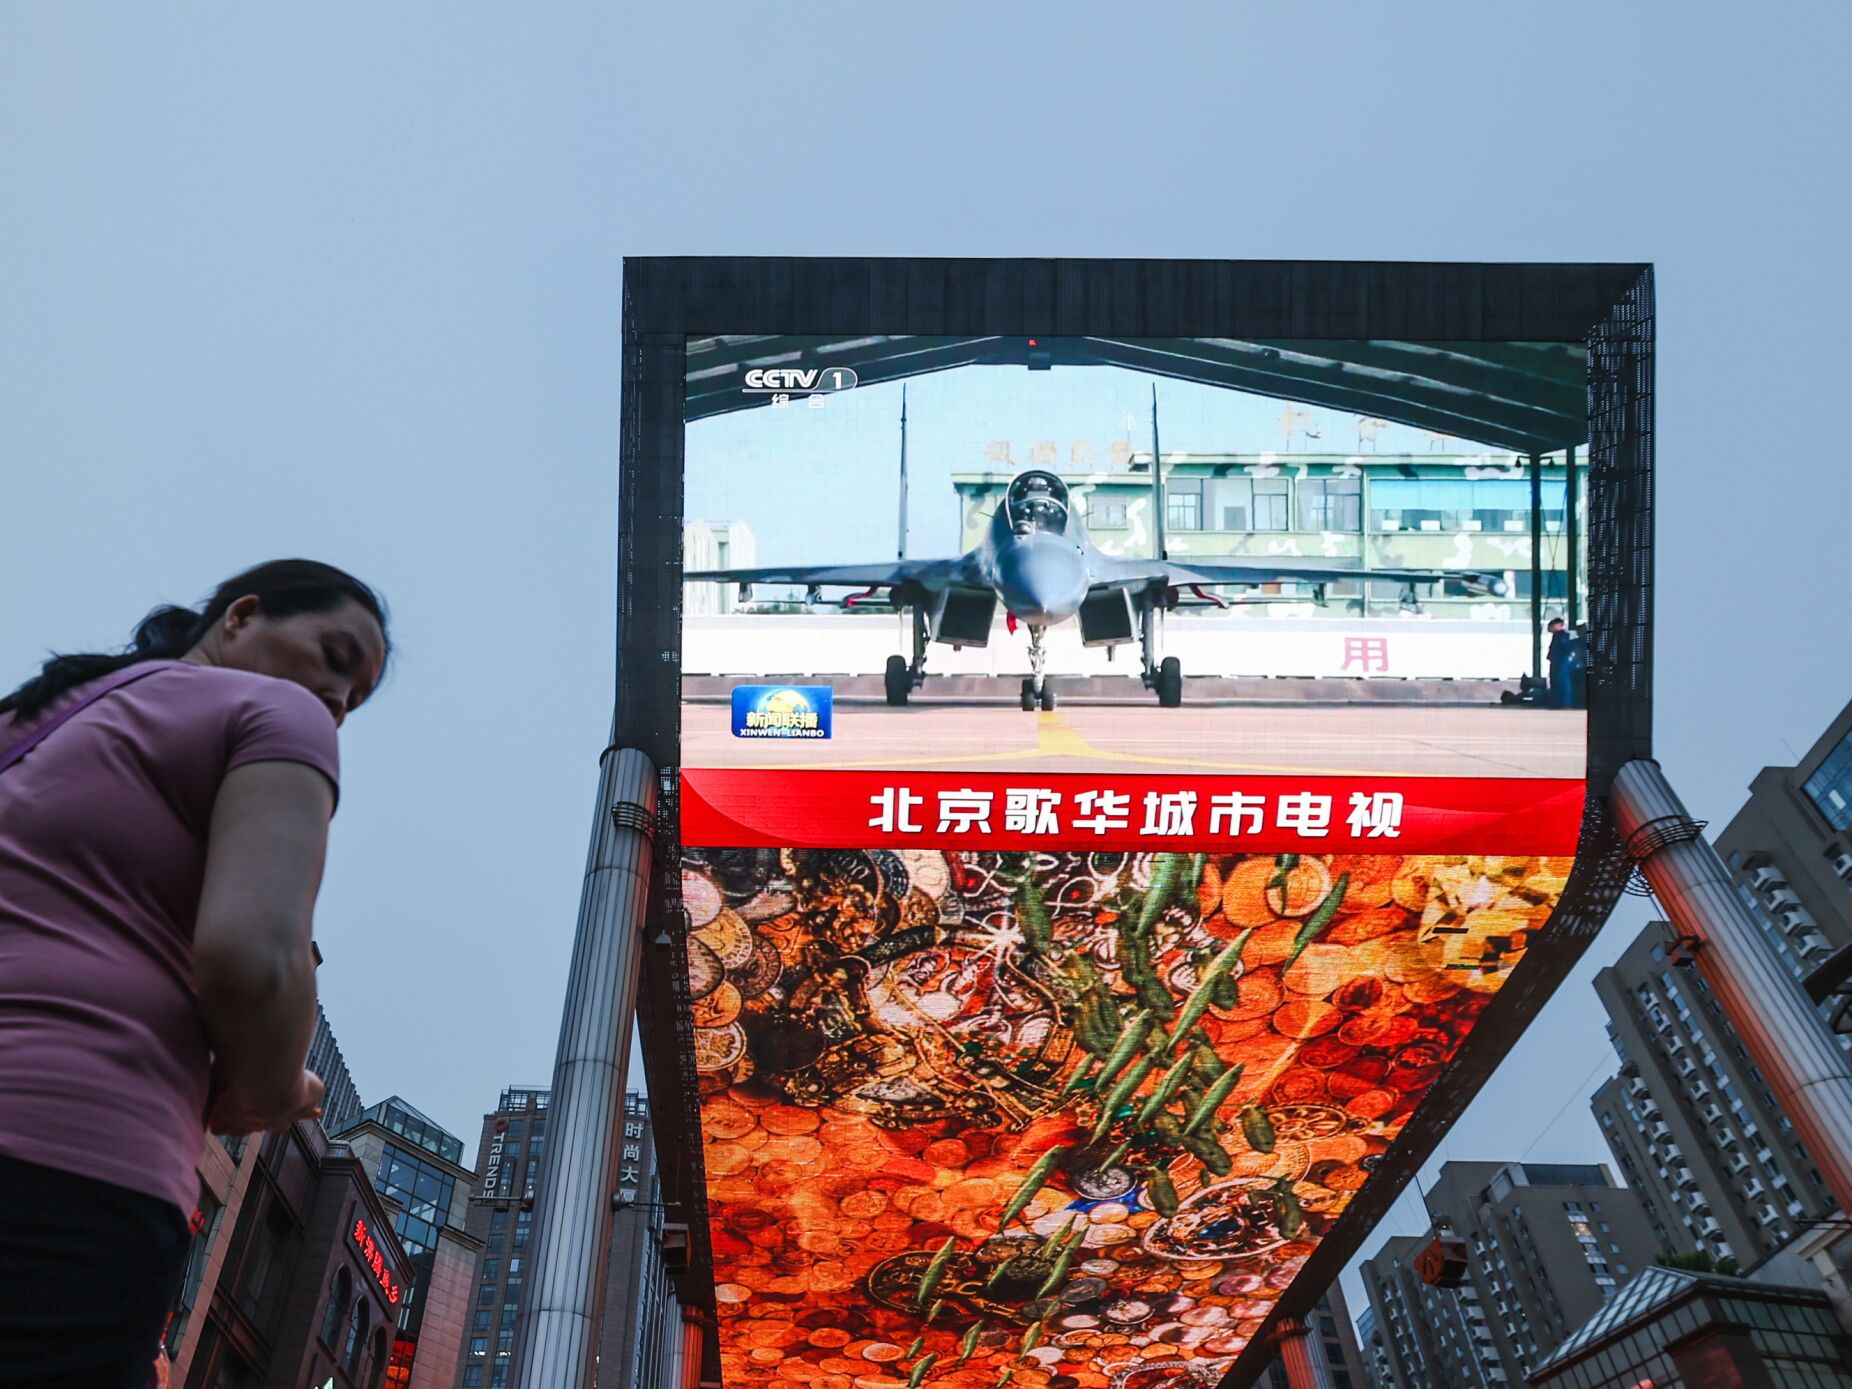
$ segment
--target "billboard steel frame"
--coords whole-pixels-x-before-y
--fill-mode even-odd
[[[1341,1217],[1225,1380],[1226,1389],[1247,1389],[1266,1369],[1276,1326],[1303,1317],[1410,1180],[1604,922],[1631,871],[1608,805],[1609,786],[1625,762],[1652,754],[1653,275],[1650,265],[1098,260],[668,257],[625,261],[615,745],[641,750],[662,772],[661,825],[638,1011],[667,1201],[687,1210],[694,1249],[680,1288],[683,1305],[714,1306],[690,1010],[685,972],[678,811],[682,478],[688,341],[717,334],[863,337],[869,333],[974,338],[1206,338],[1244,341],[1582,344],[1587,350],[1588,771],[1585,815],[1575,870],[1550,923],[1405,1127],[1394,1152]]]

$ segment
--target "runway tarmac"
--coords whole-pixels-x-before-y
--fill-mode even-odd
[[[832,739],[806,743],[734,738],[726,704],[684,704],[682,760],[686,767],[741,768],[787,767],[814,770],[895,769],[1123,773],[1282,773],[1575,778],[1585,774],[1586,713],[1517,706],[1307,705],[1206,704],[1167,710],[1151,704],[1077,705],[1032,714],[1010,706],[836,704]]]

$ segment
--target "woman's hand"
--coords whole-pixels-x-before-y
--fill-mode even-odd
[[[260,1132],[273,1132],[285,1129],[296,1120],[320,1118],[325,1091],[324,1083],[312,1072],[304,1068],[299,1078],[297,1090],[283,1112],[269,1113],[245,1102],[232,1092],[221,1095],[207,1120],[211,1133],[239,1136]]]

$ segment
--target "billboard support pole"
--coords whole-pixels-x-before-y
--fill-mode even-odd
[[[1852,1060],[1840,1049],[1800,985],[1767,946],[1753,909],[1741,898],[1721,858],[1688,814],[1656,762],[1641,758],[1623,766],[1610,792],[1617,828],[1630,858],[1641,868],[1673,926],[1692,947],[1699,970],[1761,1072],[1842,1211],[1852,1209]]]
[[[1566,560],[1566,625],[1572,633],[1579,623],[1577,495],[1577,478],[1576,445],[1572,443],[1565,447],[1565,498],[1564,529]]]
[[[899,489],[899,505],[897,558],[903,562],[906,558],[908,531],[907,411],[907,388],[903,385],[900,419]]]
[[[601,759],[596,806],[552,1082],[547,1150],[535,1210],[529,1293],[520,1307],[512,1382],[516,1389],[584,1389],[591,1381],[612,1216],[620,1125],[653,857],[656,793],[656,769],[640,751],[607,746]]]
[[[1307,1321],[1299,1317],[1282,1321],[1275,1335],[1280,1360],[1286,1371],[1289,1389],[1333,1389],[1333,1382],[1324,1346]]]
[[[1167,559],[1166,520],[1166,504],[1162,472],[1156,388],[1152,386],[1152,425],[1153,441],[1152,460],[1154,513],[1153,517],[1154,535],[1154,557],[1161,561]]]
[[[1542,456],[1533,450],[1529,455],[1531,564],[1531,597],[1532,677],[1540,682],[1543,675],[1543,600],[1542,537],[1543,532],[1542,509]]]

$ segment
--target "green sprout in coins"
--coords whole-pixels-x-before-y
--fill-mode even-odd
[[[1342,904],[1349,882],[1349,873],[1340,875],[1328,894],[1298,932],[1289,953],[1281,967],[1283,971],[1294,963],[1308,946],[1330,926]]]
[[[923,1274],[914,1298],[914,1307],[916,1311],[923,1309],[932,1298],[944,1276],[955,1252],[956,1236],[948,1236]]]
[[[1270,1154],[1274,1151],[1276,1139],[1272,1125],[1266,1112],[1257,1105],[1249,1105],[1241,1113],[1240,1120],[1244,1139],[1253,1151],[1264,1154]]]
[[[925,1376],[936,1362],[937,1358],[936,1354],[928,1354],[914,1365],[909,1375],[908,1383],[909,1389],[918,1389]]]
[[[999,1221],[999,1229],[1007,1227],[1012,1220],[1016,1219],[1042,1189],[1069,1146],[1064,1144],[1052,1147],[1038,1159],[1006,1206]]]
[[[962,1364],[969,1360],[976,1349],[986,1324],[980,1320],[969,1327],[962,1340],[958,1357],[954,1364]]]
[[[1295,1237],[1305,1225],[1304,1211],[1294,1189],[1294,1180],[1290,1177],[1281,1177],[1267,1187],[1265,1193],[1275,1208],[1277,1221],[1281,1234],[1289,1239]]]

